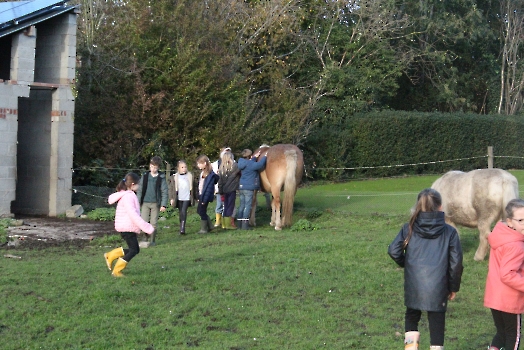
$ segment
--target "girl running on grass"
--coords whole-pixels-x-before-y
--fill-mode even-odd
[[[116,192],[110,195],[108,199],[109,205],[118,202],[115,217],[115,228],[121,235],[128,245],[128,249],[120,247],[104,254],[104,256],[107,266],[114,277],[123,277],[121,271],[125,268],[131,259],[140,252],[137,236],[141,230],[151,235],[155,230],[153,226],[141,218],[138,198],[135,192],[139,189],[139,185],[140,177],[134,173],[128,173],[123,180],[119,182],[116,188]],[[117,262],[112,270],[112,265],[115,259]]]

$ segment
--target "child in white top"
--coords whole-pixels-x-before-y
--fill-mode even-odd
[[[185,235],[185,226],[188,208],[193,205],[193,174],[187,170],[187,163],[183,160],[178,161],[178,169],[177,173],[173,175],[173,180],[170,185],[170,201],[171,205],[179,209],[180,233],[181,235]]]

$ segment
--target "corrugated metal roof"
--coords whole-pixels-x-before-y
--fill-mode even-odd
[[[29,0],[25,1],[0,2],[0,37],[10,34],[60,14],[67,12],[75,8],[75,6],[66,6],[67,0]]]

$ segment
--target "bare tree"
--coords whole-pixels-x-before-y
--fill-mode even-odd
[[[524,51],[523,43],[524,45],[524,3],[520,0],[500,0],[500,7],[501,10],[500,15],[503,39],[501,70],[501,87],[498,114],[514,115],[522,111],[524,103],[523,95],[524,81],[524,68],[522,63]]]

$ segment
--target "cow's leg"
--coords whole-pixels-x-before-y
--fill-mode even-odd
[[[474,259],[476,261],[483,261],[487,253],[489,246],[487,239],[488,236],[491,231],[491,220],[487,221],[479,221],[478,225],[479,235],[479,246],[475,254]]]

